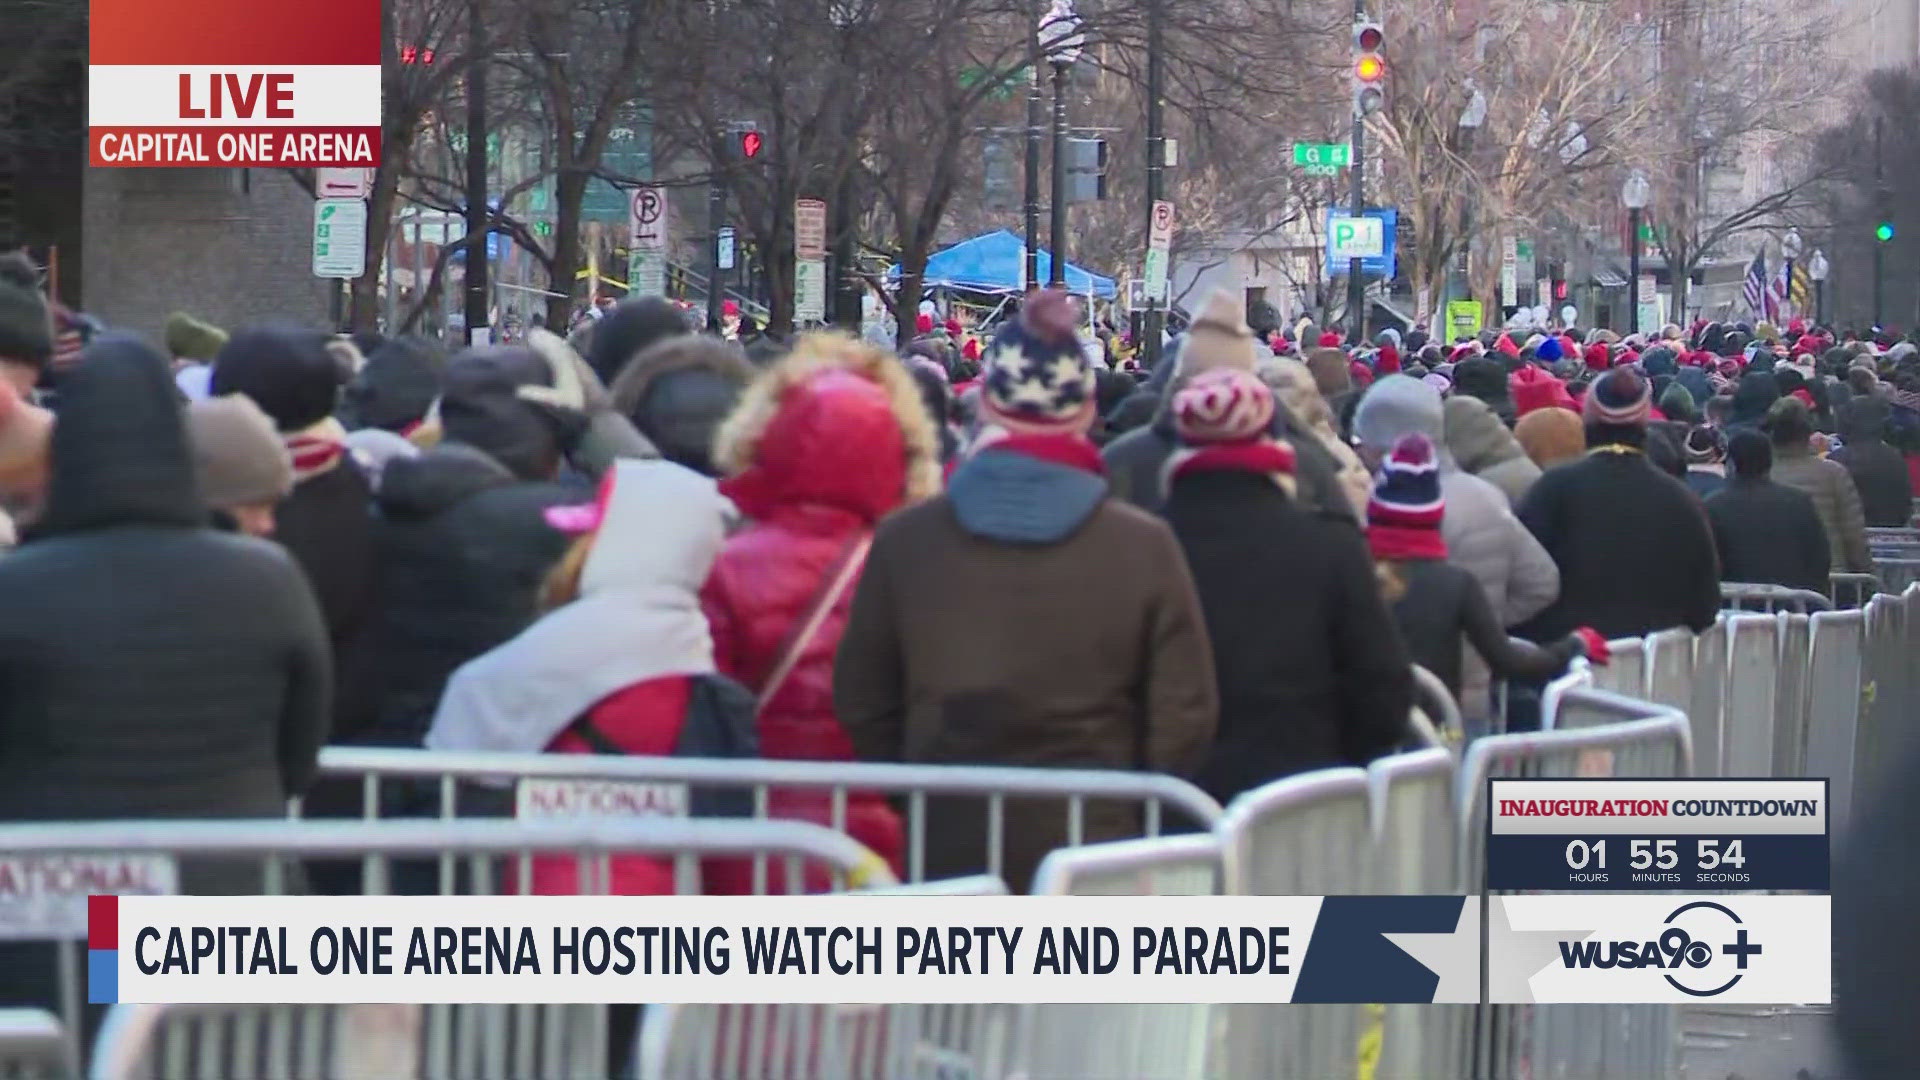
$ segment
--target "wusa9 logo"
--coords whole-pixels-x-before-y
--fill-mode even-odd
[[[1655,940],[1590,940],[1558,943],[1562,964],[1567,969],[1658,969],[1673,988],[1694,997],[1712,997],[1725,993],[1740,982],[1752,958],[1763,953],[1763,946],[1753,941],[1738,915],[1724,905],[1704,900],[1684,904],[1662,921],[1665,928]]]

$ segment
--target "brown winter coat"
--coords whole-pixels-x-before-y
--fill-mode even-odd
[[[894,514],[878,531],[837,656],[835,710],[862,760],[1153,771],[1191,777],[1202,762],[1215,733],[1217,700],[1209,642],[1183,552],[1165,523],[1118,500],[1106,497],[1067,538],[1051,544],[1003,544],[963,530],[949,495]],[[986,805],[982,799],[928,799],[925,873],[930,880],[987,870]],[[1066,800],[1008,800],[1005,807],[1003,879],[1022,892],[1044,854],[1067,843]],[[1139,805],[1089,803],[1083,839],[1090,842],[1140,836]]]
[[[1803,492],[1811,498],[1826,533],[1834,572],[1872,572],[1873,566],[1865,535],[1865,522],[1860,496],[1849,473],[1841,464],[1815,456],[1808,448],[1775,446],[1771,480]]]

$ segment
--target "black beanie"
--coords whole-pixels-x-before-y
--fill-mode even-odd
[[[319,331],[290,327],[270,327],[245,330],[233,335],[215,356],[209,389],[213,397],[238,392],[249,396],[274,422],[282,433],[296,432],[316,424],[334,413],[342,380],[341,366],[328,347],[329,335]]]
[[[586,360],[605,386],[611,386],[621,371],[634,357],[658,341],[690,332],[691,328],[679,308],[669,301],[656,296],[621,301],[593,327]]]

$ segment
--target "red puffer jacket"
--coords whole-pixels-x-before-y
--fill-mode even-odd
[[[720,486],[753,523],[727,541],[702,592],[719,670],[759,694],[843,560],[885,514],[902,504],[912,486],[916,495],[930,491],[938,476],[931,428],[905,367],[889,359],[873,368],[876,377],[797,353],[753,387],[718,436],[717,458],[733,475]],[[772,759],[852,761],[854,749],[833,712],[832,667],[854,590],[848,587],[758,716],[760,756]],[[898,816],[879,793],[852,793],[848,799],[846,831],[901,871],[904,830]],[[775,816],[832,824],[830,793],[774,789],[769,796],[769,810]],[[808,890],[825,889],[825,877],[808,873]]]

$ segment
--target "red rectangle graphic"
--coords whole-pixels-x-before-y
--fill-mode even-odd
[[[118,927],[117,920],[118,895],[88,895],[87,900],[87,946],[89,950],[117,950]]]
[[[278,66],[380,64],[382,41],[380,0],[331,0],[321,5],[287,0],[92,0],[90,7],[90,64]]]

